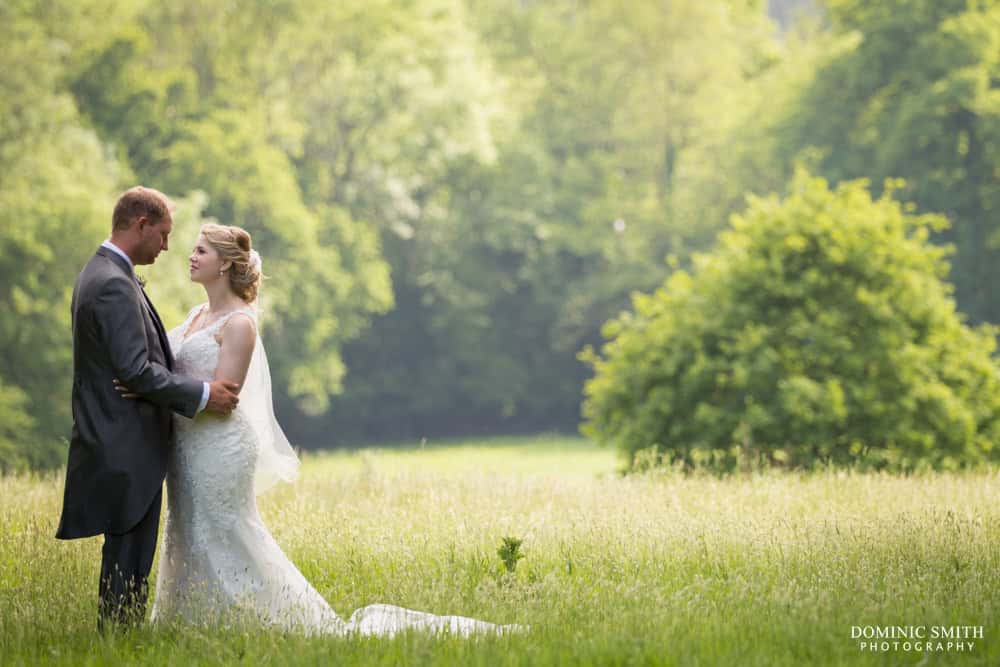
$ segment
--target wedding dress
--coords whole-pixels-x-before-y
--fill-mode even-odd
[[[441,616],[378,603],[358,609],[344,622],[284,554],[263,523],[256,507],[256,493],[262,490],[258,459],[269,451],[261,442],[260,412],[246,392],[265,391],[270,404],[270,389],[257,389],[249,379],[262,370],[267,381],[266,359],[259,337],[238,408],[227,417],[204,412],[191,419],[175,415],[176,442],[168,464],[167,482],[168,504],[152,616],[154,622],[180,618],[190,622],[209,621],[233,615],[284,629],[326,634],[392,635],[408,628],[453,632],[462,635],[506,632],[519,626],[503,626],[461,616]],[[183,324],[168,333],[177,372],[204,381],[213,380],[221,348],[215,337],[232,316],[246,316],[257,325],[256,311],[248,307],[227,314],[214,323],[184,336],[204,305],[193,309]]]

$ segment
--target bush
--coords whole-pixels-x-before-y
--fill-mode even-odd
[[[583,433],[602,443],[618,446],[628,457],[631,468],[654,459],[689,466],[704,463],[726,471],[753,462],[803,467],[832,463],[904,470],[926,467],[950,469],[996,459],[1000,408],[998,368],[993,359],[996,327],[968,328],[955,307],[946,277],[948,249],[928,243],[929,234],[948,226],[941,216],[916,214],[893,199],[891,182],[880,199],[872,200],[864,182],[844,183],[831,192],[825,181],[799,173],[786,200],[753,197],[745,214],[735,217],[711,253],[696,257],[692,272],[677,271],[654,294],[633,296],[634,310],[606,324],[603,334],[608,340],[599,356],[589,347],[580,354],[596,371],[585,388]]]

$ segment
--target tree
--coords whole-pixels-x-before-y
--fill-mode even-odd
[[[362,437],[414,437],[500,429],[575,428],[579,419],[579,389],[588,371],[575,357],[582,343],[598,341],[600,325],[627,305],[630,290],[652,288],[670,271],[663,257],[705,247],[749,184],[766,189],[768,168],[745,159],[734,134],[753,113],[760,79],[780,62],[762,9],[752,3],[693,4],[688,2],[509,3],[469,0],[468,20],[480,38],[465,61],[483,60],[478,87],[455,86],[455,96],[484,95],[477,106],[492,110],[495,160],[487,159],[489,151],[470,151],[446,161],[392,163],[392,173],[405,174],[395,189],[364,188],[380,196],[382,213],[364,217],[394,221],[383,233],[383,246],[393,268],[396,310],[375,320],[371,334],[346,346],[345,359],[357,372],[328,419],[340,429],[362,426]],[[361,150],[356,161],[368,162],[376,150]],[[352,154],[339,149],[329,157]],[[369,142],[383,140],[372,131]]]
[[[29,468],[32,464],[39,465],[38,456],[32,457],[29,448],[29,443],[35,431],[36,423],[27,410],[27,398],[24,392],[15,387],[8,387],[0,383],[0,475]]]
[[[0,312],[0,400],[0,468],[19,467],[26,463],[34,467],[53,467],[65,459],[60,441],[69,434],[69,394],[72,381],[69,302],[75,276],[110,227],[110,203],[120,170],[94,132],[87,128],[63,82],[72,45],[68,40],[91,34],[94,27],[72,2],[65,5],[58,21],[46,16],[45,8],[27,2],[0,6],[0,40],[6,45],[0,52]]]
[[[693,273],[676,272],[652,295],[635,295],[633,311],[608,324],[602,356],[589,349],[584,356],[596,371],[586,388],[586,434],[620,448],[633,464],[638,451],[653,449],[663,456],[690,464],[709,461],[726,469],[757,457],[794,466],[857,462],[906,470],[923,465],[950,468],[998,458],[995,444],[1000,433],[1000,370],[991,356],[995,347],[993,326],[972,329],[964,325],[943,279],[947,273],[946,249],[928,243],[929,235],[947,225],[941,216],[916,214],[892,198],[892,183],[877,201],[871,199],[863,182],[844,183],[831,192],[824,180],[798,174],[787,198],[752,199],[750,206],[719,239],[716,249],[698,258]]]
[[[1000,279],[1000,229],[995,211],[1000,210],[1000,96],[996,85],[1000,77],[1000,4],[992,0],[890,0],[874,3],[857,0],[828,0],[827,6],[836,44],[818,67],[800,99],[789,106],[783,128],[783,151],[788,163],[805,151],[814,158],[814,169],[834,181],[866,177],[877,186],[890,177],[906,180],[905,196],[924,209],[944,213],[952,223],[937,239],[956,247],[951,277],[959,306],[975,321],[1000,322],[1000,300],[994,299],[993,288]]]

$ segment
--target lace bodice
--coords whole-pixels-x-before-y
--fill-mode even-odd
[[[217,337],[227,322],[233,317],[238,315],[248,317],[257,326],[257,319],[254,310],[248,306],[231,311],[208,325],[188,334],[192,323],[202,313],[208,311],[208,303],[193,308],[183,323],[168,333],[168,338],[175,361],[175,372],[202,381],[212,381],[218,363],[220,347]]]

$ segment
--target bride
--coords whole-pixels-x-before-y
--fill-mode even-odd
[[[392,635],[409,627],[462,634],[506,632],[518,626],[502,626],[459,616],[442,616],[376,603],[355,611],[347,622],[340,618],[286,557],[261,520],[254,498],[280,480],[291,481],[297,476],[298,460],[274,418],[267,360],[259,334],[255,304],[261,277],[261,262],[246,231],[238,227],[205,224],[190,257],[190,278],[204,287],[209,301],[193,309],[182,325],[168,333],[179,373],[201,380],[229,379],[242,385],[240,406],[229,416],[201,412],[193,420],[175,415],[176,442],[169,461],[167,476],[168,504],[164,543],[160,558],[152,617],[154,622],[178,619],[195,622],[248,614],[255,622],[290,630],[339,635],[350,633]]]

